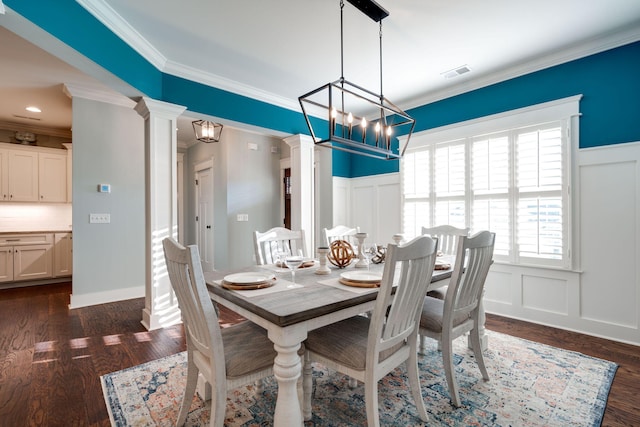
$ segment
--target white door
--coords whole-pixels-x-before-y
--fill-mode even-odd
[[[197,243],[200,253],[203,271],[214,271],[214,252],[213,225],[214,221],[213,206],[213,171],[212,162],[206,162],[206,164],[200,165],[196,165],[196,225]]]

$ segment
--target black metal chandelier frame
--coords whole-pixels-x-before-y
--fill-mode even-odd
[[[385,160],[398,159],[403,156],[415,126],[415,120],[402,110],[384,97],[382,87],[382,20],[390,14],[373,0],[347,0],[353,5],[373,20],[379,22],[380,78],[380,94],[375,93],[345,79],[344,74],[344,50],[343,17],[344,0],[340,0],[341,53],[341,76],[338,80],[326,84],[299,97],[299,101],[308,127],[315,144],[351,153]],[[324,135],[324,129],[313,130],[311,112],[314,108],[321,112],[318,117],[326,117],[328,126],[326,138],[317,137],[321,130]],[[393,135],[406,135],[403,146],[395,145]],[[365,112],[374,110],[378,112],[367,117]],[[355,113],[356,109],[363,112],[359,115]],[[372,129],[368,131],[370,124]]]

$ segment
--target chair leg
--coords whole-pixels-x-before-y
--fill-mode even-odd
[[[378,393],[377,382],[372,375],[366,375],[364,385],[365,397],[365,401],[367,420],[367,425],[370,427],[379,427],[380,425],[379,421],[378,402]]]
[[[223,427],[224,423],[226,408],[227,399],[226,398],[226,386],[223,386],[220,390],[216,384],[216,387],[212,387],[211,414],[210,427]],[[226,381],[223,378],[222,381]]]
[[[487,369],[485,364],[480,335],[480,330],[476,326],[470,333],[470,337],[474,354],[483,378],[485,381],[489,381],[489,377]]]
[[[311,403],[313,382],[312,371],[312,367],[309,354],[305,353],[304,357],[303,374],[303,405],[302,409],[304,421],[310,421],[312,417],[312,410]]]
[[[417,357],[417,351],[411,351],[409,360],[407,362],[407,372],[414,401],[420,417],[422,421],[427,422],[428,420],[428,415],[426,410],[421,392],[420,380]]]
[[[459,407],[460,403],[455,376],[453,361],[452,341],[450,337],[445,337],[443,336],[441,340],[442,348],[443,362],[448,386],[452,403],[455,407]]]
[[[176,423],[176,426],[183,426],[185,422],[195,393],[199,371],[190,355],[188,356],[187,373],[187,381],[183,398]]]

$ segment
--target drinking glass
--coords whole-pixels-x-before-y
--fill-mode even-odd
[[[297,268],[301,265],[302,265],[304,259],[302,255],[290,255],[285,257],[285,263],[287,267],[291,270],[292,276],[293,287],[295,287],[295,273]]]
[[[367,261],[367,266],[368,272],[370,269],[370,265],[372,261],[372,258],[376,255],[377,251],[377,246],[374,242],[373,244],[365,246],[363,250],[364,251],[364,255]]]

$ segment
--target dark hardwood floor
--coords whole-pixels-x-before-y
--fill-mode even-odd
[[[184,350],[185,346],[182,325],[149,332],[140,323],[144,302],[142,298],[72,310],[68,309],[71,284],[63,284],[5,290],[0,290],[0,427],[37,426],[109,426],[109,420],[102,393],[99,377],[104,374],[139,364]],[[488,315],[486,328],[613,361],[620,365],[612,387],[603,423],[604,426],[625,426],[640,425],[640,409],[637,404],[640,390],[640,347],[615,342],[496,316]],[[221,319],[224,323],[237,321],[238,315],[223,309]]]

